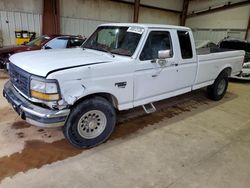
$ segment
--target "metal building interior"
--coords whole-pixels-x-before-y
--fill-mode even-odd
[[[75,148],[65,139],[60,127],[54,128],[39,127],[33,126],[22,117],[17,114],[2,94],[0,100],[0,187],[37,187],[85,187],[116,188],[120,187],[161,188],[186,188],[190,187],[215,188],[250,188],[250,182],[250,80],[250,63],[240,71],[241,76],[244,68],[248,71],[246,77],[239,79],[239,75],[229,78],[228,90],[223,99],[219,101],[213,101],[206,98],[206,87],[156,102],[148,109],[156,112],[147,114],[146,104],[118,112],[119,107],[115,108],[117,116],[117,124],[110,138],[102,144],[95,147],[84,149]],[[250,0],[95,0],[0,0],[0,63],[8,61],[8,65],[0,66],[0,87],[2,92],[11,76],[8,67],[12,64],[10,60],[15,51],[15,61],[28,60],[17,54],[34,53],[25,51],[45,51],[46,45],[35,49],[21,47],[30,43],[36,37],[44,36],[48,37],[76,37],[71,40],[89,40],[100,24],[112,23],[114,24],[125,23],[151,24],[159,24],[156,28],[163,25],[183,26],[178,28],[190,27],[196,48],[219,47],[224,40],[228,41],[233,40],[240,43],[244,43],[245,49],[234,48],[245,52],[241,60],[250,61],[249,55],[250,35]],[[117,86],[125,89],[127,82],[120,80]],[[66,61],[67,56],[57,55],[58,61]],[[30,35],[35,32],[34,38],[25,38],[25,34]],[[116,105],[117,99],[110,98],[111,103]],[[25,71],[32,70],[25,63]],[[39,66],[32,65],[38,73]],[[56,70],[66,69],[60,67]],[[106,98],[105,94],[99,96]],[[112,71],[108,71],[111,77]]]

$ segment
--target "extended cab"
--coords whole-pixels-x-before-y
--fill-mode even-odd
[[[100,25],[97,29],[85,42],[81,48],[72,49],[26,52],[11,56],[9,69],[10,79],[5,85],[3,94],[19,115],[28,122],[36,126],[47,127],[63,126],[64,135],[74,146],[82,148],[95,146],[105,141],[111,135],[116,123],[116,111],[129,109],[141,105],[148,114],[155,111],[153,102],[165,99],[207,86],[209,97],[214,100],[220,100],[226,92],[228,84],[228,76],[239,74],[241,70],[244,57],[244,51],[217,52],[200,55],[196,54],[193,36],[190,28],[167,25],[135,24],[118,24],[108,24]]]

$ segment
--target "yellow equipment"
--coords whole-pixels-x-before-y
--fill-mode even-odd
[[[30,32],[23,30],[19,31],[15,31],[16,40],[16,44],[19,45],[20,45],[30,42],[31,37],[33,39],[35,37],[36,33],[34,32]]]

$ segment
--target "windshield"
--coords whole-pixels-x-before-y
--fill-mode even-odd
[[[47,36],[42,36],[38,37],[30,42],[25,45],[27,46],[41,46],[44,42],[49,40],[49,37]]]
[[[82,46],[84,48],[94,49],[96,50],[108,52],[115,54],[128,56],[132,56],[135,51],[137,46],[139,42],[144,29],[139,27],[128,27],[108,26],[104,26],[97,28],[97,29],[91,36]]]

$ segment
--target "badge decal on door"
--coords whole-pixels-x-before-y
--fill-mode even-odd
[[[115,83],[115,86],[119,88],[125,88],[127,84],[127,82],[117,82],[119,83]]]

